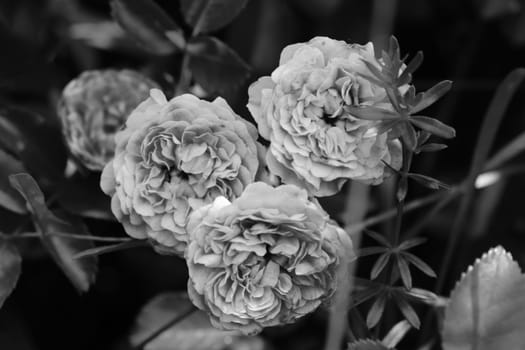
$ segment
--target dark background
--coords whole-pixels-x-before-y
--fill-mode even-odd
[[[419,156],[414,165],[414,170],[453,184],[462,180],[467,173],[478,130],[495,89],[506,74],[514,68],[525,65],[525,1],[497,0],[375,0],[251,0],[246,8],[232,24],[215,34],[238,52],[252,67],[252,74],[244,86],[224,95],[235,111],[246,117],[247,86],[259,76],[269,74],[277,65],[280,52],[287,44],[306,41],[318,35],[360,44],[372,40],[379,46],[385,45],[388,34],[394,34],[400,42],[402,53],[424,52],[425,61],[413,79],[417,88],[423,90],[444,79],[454,80],[453,90],[427,112],[457,129],[457,138],[449,142],[449,149],[439,153]],[[161,256],[142,248],[101,256],[97,282],[87,294],[80,296],[36,242],[24,245],[23,273],[16,290],[0,312],[0,350],[62,349],[127,349],[126,337],[141,306],[159,292],[185,289],[187,276],[184,262],[176,258]],[[110,20],[108,0],[0,0],[0,102],[4,105],[18,106],[42,113],[51,127],[59,128],[53,105],[63,86],[83,70],[113,67],[135,68],[151,76],[169,89],[171,80],[163,73],[170,73],[176,81],[181,57],[153,57],[124,38],[113,46],[101,49],[71,35],[71,27],[76,23]],[[456,255],[447,285],[447,292],[465,268],[490,247],[501,244],[524,266],[525,260],[524,175],[516,175],[497,185],[488,196],[482,190],[468,219],[467,232]],[[293,326],[265,331],[263,335],[274,349],[320,349],[324,341],[326,314],[321,312]],[[415,251],[435,269],[439,269],[447,236],[458,203],[453,203],[429,220],[422,233],[430,242]],[[495,150],[525,129],[525,88],[520,88],[504,120],[496,141]],[[120,225],[103,221],[86,220],[95,235],[124,235]],[[0,208],[0,230],[8,232],[19,224],[21,218]],[[373,188],[371,215],[389,207],[382,200],[385,189]],[[340,195],[322,202],[337,220],[344,198]],[[182,21],[177,1],[158,1],[178,22]],[[434,281],[416,273],[414,285],[431,289]],[[414,185],[408,195],[413,199],[429,192]],[[369,261],[364,259],[359,268],[359,275],[367,276],[370,269]],[[87,34],[105,36],[102,26],[95,26]],[[417,211],[405,220],[407,227],[425,211]],[[522,155],[512,163],[523,166],[525,159]],[[61,142],[57,131],[55,141]]]

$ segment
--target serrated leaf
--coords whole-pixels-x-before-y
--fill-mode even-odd
[[[376,279],[386,266],[390,259],[391,255],[390,253],[385,253],[380,256],[379,257],[374,264],[371,271],[370,276],[371,280]]]
[[[134,328],[130,336],[130,342],[135,348],[142,344],[145,350],[175,349],[180,350],[222,350],[228,341],[235,342],[242,338],[238,333],[231,331],[224,331],[213,328],[206,313],[195,308],[185,293],[164,293],[155,297],[144,306],[136,320]],[[162,329],[171,322],[172,326],[166,329]]]
[[[480,350],[525,349],[525,339],[523,335],[525,331],[525,277],[522,273],[520,267],[502,247],[497,247],[492,249],[475,262],[463,275],[452,292],[449,304],[446,308],[442,334],[444,350],[451,350],[474,349]]]
[[[399,309],[405,318],[414,328],[419,329],[421,324],[419,318],[417,314],[412,307],[402,296],[398,295],[395,296],[396,303]]]
[[[5,301],[13,291],[16,285],[21,272],[21,257],[16,247],[9,243],[0,239],[0,308],[2,307]]]
[[[29,209],[32,214],[35,225],[41,235],[41,239],[44,245],[55,261],[79,292],[86,292],[95,279],[97,270],[97,259],[94,257],[82,260],[75,260],[73,257],[79,252],[93,247],[93,243],[88,240],[76,240],[51,235],[55,232],[85,235],[90,235],[86,226],[78,219],[70,217],[59,218],[47,208],[44,195],[35,180],[28,174],[23,173],[9,176],[12,185],[25,199]]]
[[[182,31],[175,21],[168,16],[161,7],[156,4],[153,0],[111,0],[112,15],[115,19],[129,35],[133,37],[138,43],[152,53],[158,55],[168,55],[183,47],[184,41],[173,40],[175,37],[179,39],[183,37]]]
[[[456,137],[455,129],[445,124],[434,118],[423,116],[410,116],[410,122],[421,129],[429,132],[437,136],[448,139]]]
[[[418,257],[413,254],[406,252],[402,252],[404,253],[401,253],[406,260],[413,265],[422,272],[431,277],[435,278],[436,274],[432,268],[422,260]]]
[[[0,149],[0,206],[19,214],[24,214],[28,212],[23,197],[9,185],[9,175],[26,171],[22,163],[7,153]]]
[[[392,120],[400,119],[400,115],[398,113],[388,110],[380,108],[370,106],[362,107],[349,106],[345,106],[345,110],[353,116],[360,119],[371,120],[375,121]]]
[[[386,302],[386,296],[383,294],[378,297],[374,302],[372,306],[368,312],[366,322],[368,328],[370,329],[376,326],[380,320],[382,315],[383,315]]]
[[[452,86],[452,81],[446,80],[438,83],[428,90],[423,93],[421,101],[415,105],[411,109],[411,113],[416,113],[428,107],[434,103],[446,94],[450,90]]]
[[[410,270],[408,264],[401,254],[396,257],[398,269],[400,273],[401,278],[405,287],[409,290],[412,288],[412,279]]]
[[[197,37],[190,40],[188,44],[187,50],[190,55],[189,62],[189,66],[194,78],[198,84],[205,86],[207,91],[219,92],[223,92],[239,86],[246,80],[249,74],[249,66],[234,51],[221,41],[212,37]]]
[[[366,340],[359,340],[348,344],[348,346],[347,350],[396,350],[393,348],[389,348],[385,346],[382,342],[375,340],[368,339]]]
[[[445,189],[449,189],[452,188],[448,185],[442,182],[429,176],[423,175],[422,174],[408,173],[407,176],[411,179],[428,188],[436,190],[441,188]]]
[[[189,25],[193,27],[193,31],[194,35],[201,33],[208,33],[219,29],[230,23],[242,10],[246,5],[249,0],[181,0],[181,8],[186,21]]]

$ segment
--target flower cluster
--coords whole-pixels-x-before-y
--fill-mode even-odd
[[[178,254],[186,259],[189,273],[188,292],[194,304],[209,314],[211,321],[216,327],[253,334],[266,327],[293,322],[328,301],[336,288],[336,274],[342,255],[354,257],[352,243],[348,235],[324,211],[315,198],[336,194],[347,180],[354,180],[377,185],[402,166],[400,134],[391,128],[384,129],[381,118],[366,118],[351,113],[368,109],[388,114],[397,114],[400,106],[392,103],[392,96],[405,96],[414,90],[405,83],[390,87],[376,78],[385,67],[385,57],[376,60],[372,44],[357,45],[318,36],[307,43],[290,45],[283,50],[278,68],[268,77],[261,78],[250,86],[248,108],[257,124],[257,128],[237,115],[221,97],[210,103],[188,94],[178,96],[168,101],[160,90],[152,89],[149,97],[130,113],[124,126],[115,136],[115,155],[104,168],[100,186],[111,198],[112,211],[129,235],[138,239],[148,239],[158,252]],[[411,74],[401,60],[389,71],[395,78],[406,69],[405,75]],[[269,142],[268,151],[257,140],[259,134]]]
[[[72,155],[79,160],[82,165],[91,170],[101,170],[114,154],[115,144],[114,140],[115,134],[125,122],[127,117],[149,94],[150,89],[158,87],[154,82],[137,72],[129,70],[99,70],[85,71],[78,77],[67,84],[63,91],[58,106],[57,111],[63,126],[62,130]]]
[[[384,88],[366,78],[372,75],[364,62],[380,66],[375,57],[372,42],[364,46],[334,40],[324,37],[317,37],[306,43],[291,45],[282,50],[279,67],[268,77],[263,77],[250,86],[248,107],[257,123],[260,135],[271,142],[267,158],[269,169],[285,182],[307,188],[314,196],[328,196],[337,193],[348,179],[356,180],[371,184],[379,184],[391,173],[383,161],[397,170],[401,164],[401,154],[399,141],[390,139],[388,133],[379,133],[377,127],[379,122],[359,119],[347,112],[344,106],[380,106],[386,109],[392,109]]]

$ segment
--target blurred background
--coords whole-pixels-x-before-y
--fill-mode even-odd
[[[242,86],[222,93],[236,112],[249,119],[247,108],[247,86],[260,76],[269,74],[278,64],[280,52],[286,45],[307,41],[315,36],[325,36],[349,42],[364,43],[371,40],[379,47],[384,47],[391,33],[400,41],[402,54],[414,54],[419,50],[424,51],[425,61],[413,78],[418,90],[426,90],[442,79],[454,80],[452,91],[427,112],[457,129],[457,136],[444,152],[423,154],[416,159],[413,169],[451,184],[459,183],[467,174],[478,131],[491,98],[504,76],[514,68],[525,65],[525,0],[251,0],[238,17],[229,25],[214,34],[235,50],[251,67],[250,76]],[[52,156],[41,158],[35,168],[42,169],[51,164],[57,169],[63,169],[67,156],[55,110],[57,98],[65,85],[84,70],[106,68],[133,68],[157,80],[169,94],[178,78],[181,55],[157,56],[140,47],[111,19],[109,0],[0,0],[0,113],[10,106],[38,112],[43,118],[35,134],[51,152]],[[23,248],[23,272],[16,290],[0,312],[0,349],[11,350],[64,349],[129,349],[126,340],[139,309],[151,298],[161,292],[185,289],[187,276],[184,260],[158,255],[149,249],[134,249],[101,256],[97,281],[89,292],[80,296],[39,245],[29,242]],[[459,275],[473,260],[490,247],[501,244],[512,253],[521,265],[525,267],[525,220],[523,200],[525,189],[524,175],[515,175],[477,193],[478,197],[468,219],[467,232],[456,256],[445,289],[449,290]],[[267,349],[320,349],[324,342],[327,314],[320,312],[292,326],[268,330],[263,333]],[[420,232],[430,240],[415,252],[438,271],[457,202],[453,202],[431,218]],[[525,88],[521,87],[510,107],[496,139],[495,150],[525,130]],[[393,206],[389,184],[371,191],[368,216],[379,213]],[[87,224],[95,235],[121,235],[123,231],[118,223],[87,218]],[[322,201],[326,209],[340,222],[346,221],[340,216],[346,200],[344,191],[339,195]],[[9,232],[24,219],[0,208],[0,231]],[[158,0],[158,4],[179,23],[183,23],[177,0]],[[431,289],[435,281],[415,273],[415,286]],[[86,198],[79,194],[59,203],[66,211]],[[83,179],[86,189],[96,189],[99,175],[95,173]],[[358,275],[368,276],[371,264],[365,258],[358,267]],[[415,198],[428,194],[427,190],[412,186],[408,197]],[[408,227],[424,213],[424,209],[410,214],[405,222]],[[525,156],[513,160],[513,167],[523,170]],[[50,181],[45,191],[52,192],[57,182]],[[97,200],[108,203],[109,199],[102,195]],[[372,243],[365,239],[364,246]]]

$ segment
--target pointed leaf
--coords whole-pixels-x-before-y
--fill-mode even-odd
[[[410,122],[421,129],[429,132],[437,136],[444,138],[450,139],[455,137],[456,135],[455,129],[443,123],[436,119],[424,116],[410,116]]]
[[[385,337],[383,338],[382,343],[386,346],[392,348],[398,345],[399,342],[403,339],[407,332],[411,329],[411,325],[405,320],[403,320],[394,325]]]
[[[366,322],[368,328],[370,329],[376,326],[380,320],[383,314],[386,302],[386,298],[384,294],[382,295],[381,295],[377,298],[368,312]]]
[[[450,302],[446,309],[442,334],[444,350],[450,350],[474,349],[480,350],[525,349],[525,311],[525,277],[522,273],[520,267],[502,247],[497,247],[492,249],[475,262],[463,275],[451,294]]]
[[[182,0],[180,2],[182,11],[187,23],[193,27],[193,34],[206,33],[220,29],[230,23],[242,10],[246,5],[249,0]]]
[[[55,261],[79,292],[86,292],[95,279],[97,271],[97,259],[94,257],[80,261],[73,258],[74,255],[80,251],[93,247],[93,243],[88,240],[77,240],[51,235],[55,232],[79,234],[89,236],[90,234],[86,226],[78,219],[70,217],[58,218],[47,208],[44,196],[35,180],[28,174],[18,174],[10,176],[10,180],[13,187],[19,191],[25,199],[29,209],[32,214],[35,225],[41,236],[42,242]]]
[[[16,247],[0,239],[0,308],[2,307],[7,297],[11,294],[17,283],[21,270],[21,258]]]
[[[406,252],[404,252],[400,254],[402,254],[404,258],[418,269],[427,275],[434,278],[436,277],[436,274],[432,268],[422,260],[418,257],[413,254]]]
[[[370,77],[373,79],[381,86],[386,86],[388,82],[386,81],[387,79],[380,69],[378,68],[372,63],[368,61],[364,60],[361,61],[367,66],[367,67],[374,77]]]
[[[399,244],[398,249],[401,250],[407,250],[420,245],[426,242],[427,240],[427,238],[423,237],[415,237],[417,238],[408,239]]]
[[[433,143],[429,143],[421,146],[417,149],[417,153],[424,152],[434,152],[443,150],[447,148],[448,146],[445,144]]]
[[[376,340],[366,339],[368,340],[359,340],[348,344],[348,346],[347,350],[395,350],[394,348],[390,348],[386,346],[381,342]]]
[[[9,185],[9,175],[26,171],[22,163],[7,153],[0,149],[0,206],[19,214],[24,214],[28,212],[23,197]]]
[[[399,77],[397,82],[401,85],[409,83],[411,80],[411,75],[419,68],[423,61],[424,57],[423,53],[422,51],[418,51],[407,65],[407,66],[403,71]]]
[[[173,40],[174,38],[183,39],[182,31],[175,21],[170,18],[163,9],[152,0],[111,0],[112,15],[115,19],[125,31],[137,41],[142,46],[150,52],[157,55],[168,55],[183,47],[184,41]],[[183,46],[177,47],[176,42]],[[171,41],[168,35],[172,37]]]
[[[242,84],[247,78],[249,74],[249,67],[234,51],[221,41],[212,37],[198,37],[190,40],[187,49],[190,56],[189,66],[195,79],[200,85],[205,86],[207,91],[222,92],[235,88]]]
[[[381,244],[386,247],[390,247],[391,245],[385,237],[379,233],[368,229],[363,230],[363,231],[365,234],[373,239],[377,242]]]
[[[425,175],[412,173],[408,173],[407,176],[411,179],[428,188],[436,190],[441,188],[446,189],[450,189],[451,187],[438,180],[431,177]]]
[[[413,288],[409,291],[404,290],[403,292],[415,300],[432,306],[438,308],[436,307],[442,308],[448,306],[448,299],[441,296],[439,296],[432,292],[424,289],[417,288]]]
[[[419,329],[421,324],[419,318],[417,314],[412,307],[402,296],[398,295],[396,295],[395,299],[398,307],[401,312],[405,318],[414,328]]]
[[[401,135],[402,139],[409,150],[415,150],[415,149],[417,145],[417,134],[414,128],[411,124],[407,122],[404,122],[399,124],[399,128],[401,132]]]
[[[410,270],[408,264],[405,259],[401,256],[397,256],[397,263],[398,269],[400,273],[401,278],[405,287],[409,290],[412,288],[412,279]]]
[[[424,130],[421,130],[421,131],[417,133],[417,143],[418,147],[419,147],[425,143],[431,136],[432,134]]]
[[[423,93],[422,100],[417,104],[411,108],[411,113],[416,113],[428,107],[434,103],[446,94],[450,90],[452,86],[452,82],[448,80],[440,82],[428,90]]]
[[[130,241],[119,243],[90,248],[79,252],[72,257],[75,259],[84,259],[89,257],[93,257],[104,254],[118,251],[125,250],[137,247],[143,247],[148,246],[147,241],[141,240],[133,240]]]
[[[362,248],[358,250],[357,255],[359,257],[363,257],[377,254],[386,252],[387,250],[388,252],[388,248],[380,246],[375,246],[373,247],[368,247]]]
[[[360,119],[371,120],[375,121],[380,120],[391,120],[400,119],[400,115],[398,113],[384,109],[370,106],[363,107],[347,106],[346,105],[345,110],[353,116]]]
[[[385,120],[387,121],[382,121],[379,125],[375,126],[377,127],[377,134],[380,135],[384,133],[388,132],[398,124],[400,122],[397,120]]]
[[[391,254],[390,253],[386,253],[384,254],[383,254],[377,259],[372,268],[370,276],[371,280],[376,279],[386,266],[390,259]]]

